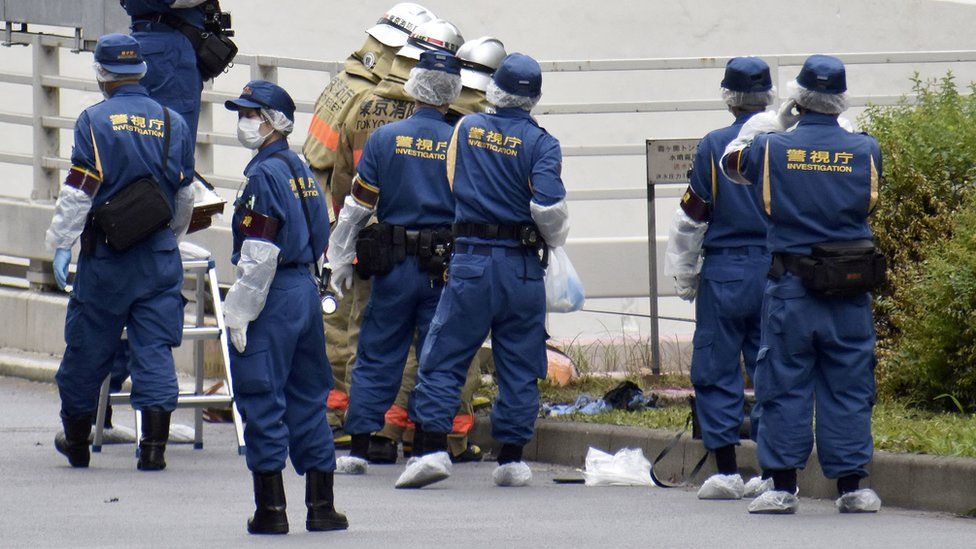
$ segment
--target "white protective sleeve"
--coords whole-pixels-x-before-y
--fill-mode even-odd
[[[171,7],[175,9],[182,9],[195,7],[207,1],[208,0],[174,0]]]
[[[180,189],[175,198],[175,209],[173,218],[170,224],[171,228],[178,239],[182,239],[185,235],[191,221],[194,205],[194,191],[191,184]]]
[[[336,225],[331,233],[327,253],[328,264],[334,269],[338,265],[351,264],[356,256],[355,244],[359,233],[367,224],[374,211],[375,210],[362,205],[350,195],[345,198],[343,207],[340,212]]]
[[[552,248],[557,248],[565,245],[570,229],[568,208],[565,198],[550,206],[543,206],[533,201],[530,204],[531,215],[548,246]]]
[[[719,164],[724,175],[734,182],[747,185],[752,183],[742,178],[739,174],[730,174],[726,172],[724,158],[731,153],[749,147],[756,136],[762,133],[783,131],[784,129],[781,124],[777,112],[767,111],[753,116],[744,124],[736,138],[728,144],[723,153],[722,160]]]
[[[46,234],[45,241],[48,251],[53,251],[57,249],[70,249],[83,232],[87,217],[92,205],[92,199],[84,191],[63,184],[56,203],[54,216]]]
[[[224,313],[226,325],[230,328],[242,328],[255,319],[263,309],[271,283],[276,273],[277,261],[280,250],[275,244],[266,241],[254,239],[246,239],[242,245],[237,266],[237,280],[228,291],[224,304]]]
[[[708,223],[693,221],[679,205],[674,215],[669,233],[669,238],[664,267],[666,276],[678,278],[689,278],[697,275],[700,271],[702,263],[702,246]]]

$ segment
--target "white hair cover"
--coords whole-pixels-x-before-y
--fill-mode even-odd
[[[541,98],[541,94],[534,97],[529,97],[517,95],[506,92],[497,86],[493,79],[488,83],[486,93],[486,98],[488,102],[498,108],[520,108],[526,111],[530,111],[534,108]]]
[[[261,111],[262,116],[268,121],[275,130],[286,136],[290,135],[294,128],[294,122],[289,119],[282,112],[272,109],[262,108]]]
[[[126,74],[114,73],[106,69],[99,62],[94,62],[93,65],[96,75],[96,81],[103,83],[114,82],[128,80],[139,80],[147,74],[144,72],[133,74]]]
[[[848,97],[846,93],[836,94],[831,94],[809,90],[794,80],[788,83],[788,93],[790,98],[796,101],[797,104],[809,110],[826,114],[839,114],[847,110],[848,106]]]
[[[439,106],[448,105],[454,102],[461,92],[462,85],[460,76],[437,70],[425,69],[415,67],[410,71],[409,78],[404,87],[405,91],[417,100],[430,105]]]
[[[758,108],[765,107],[771,104],[775,97],[775,88],[764,92],[747,92],[733,91],[726,88],[722,88],[722,97],[727,106],[735,108]]]

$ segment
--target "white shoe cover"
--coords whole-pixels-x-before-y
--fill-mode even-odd
[[[784,491],[769,490],[760,495],[751,502],[748,508],[749,513],[758,514],[792,514],[796,512],[799,506],[798,498],[794,495]]]
[[[368,463],[365,459],[353,456],[341,456],[336,459],[336,474],[357,475],[362,475],[367,473]]]
[[[846,493],[836,500],[836,505],[840,513],[873,513],[878,512],[881,508],[881,501],[878,495],[872,489],[860,489],[853,492]]]
[[[743,497],[754,498],[768,491],[773,490],[774,486],[772,478],[762,479],[762,476],[755,476],[745,483],[744,488]]]
[[[407,466],[396,482],[395,488],[420,488],[449,478],[451,471],[451,463],[450,456],[445,452],[441,451],[416,458],[411,458],[408,462]]]
[[[697,494],[699,499],[708,500],[740,500],[743,496],[744,486],[742,478],[739,474],[729,475],[716,474],[709,477],[702,485]]]
[[[500,465],[494,470],[492,476],[493,480],[497,486],[508,487],[518,487],[527,486],[530,482],[532,478],[532,472],[529,466],[524,462],[520,461],[518,462],[512,462]]]

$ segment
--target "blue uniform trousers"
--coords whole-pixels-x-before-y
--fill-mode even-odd
[[[418,381],[410,402],[410,417],[426,431],[436,433],[451,433],[453,419],[460,405],[460,392],[473,357],[491,331],[495,376],[499,391],[491,416],[493,438],[501,442],[524,446],[532,437],[539,404],[537,380],[546,376],[547,370],[545,318],[546,300],[542,269],[539,258],[521,248],[465,244],[458,242],[450,267],[448,282],[443,292],[421,354]]]
[[[112,370],[121,341],[122,330],[126,327],[131,358],[129,362],[133,384],[131,402],[135,409],[158,408],[167,411],[174,410],[179,392],[171,348],[181,343],[183,322],[182,267],[175,237],[170,229],[165,229],[124,253],[114,252],[104,244],[99,244],[94,254],[80,256],[75,286],[68,307],[65,328],[66,349],[56,377],[62,401],[62,412],[69,417],[95,412],[101,383]]]
[[[150,97],[164,106],[171,108],[182,116],[189,127],[192,137],[195,143],[201,106],[201,95],[203,87],[203,81],[197,66],[196,54],[189,40],[180,32],[163,23],[141,22],[133,22],[133,36],[140,44],[148,70],[140,83],[148,90]]]
[[[871,414],[875,396],[875,338],[869,294],[847,299],[824,299],[808,294],[797,277],[788,273],[778,280],[770,280],[765,293],[763,321],[763,346],[760,350],[757,366],[756,391],[763,413],[758,436],[758,459],[763,470],[803,469],[815,442],[811,426],[816,407],[816,441],[820,463],[826,477],[833,479],[853,474],[867,476],[865,467],[872,457]]]
[[[418,352],[422,349],[441,294],[442,285],[432,286],[430,277],[419,269],[416,256],[410,255],[386,275],[374,277],[371,295],[361,323],[356,362],[352,372],[349,403],[343,430],[351,434],[371,433],[383,427],[385,413],[395,401],[401,382],[410,345],[415,339]]]
[[[702,269],[696,308],[697,323],[693,341],[694,349],[692,357],[691,378],[696,394],[696,409],[705,448],[710,450],[739,443],[743,414],[745,385],[741,370],[740,357],[744,363],[749,379],[755,382],[755,364],[760,342],[761,309],[770,258],[764,247],[746,247],[709,250],[706,254]],[[758,406],[753,408],[751,427],[754,440],[758,423]]]
[[[262,313],[247,327],[247,347],[242,355],[231,345],[230,353],[233,382],[238,408],[245,422],[246,462],[251,471],[276,472],[284,469],[288,455],[299,475],[309,470],[331,471],[335,469],[334,442],[326,417],[326,398],[333,383],[331,369],[326,353],[321,307],[316,286],[306,265],[280,266],[271,285]]]

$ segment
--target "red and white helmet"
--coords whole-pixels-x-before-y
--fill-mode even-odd
[[[424,23],[434,20],[436,16],[428,9],[416,3],[398,3],[392,7],[379,19],[375,25],[365,31],[370,35],[388,47],[400,48],[406,44],[408,36]]]
[[[464,38],[457,27],[444,19],[435,19],[419,26],[408,38],[405,46],[398,51],[397,55],[419,60],[421,53],[425,51],[439,51],[452,54],[456,54],[464,42]]]

